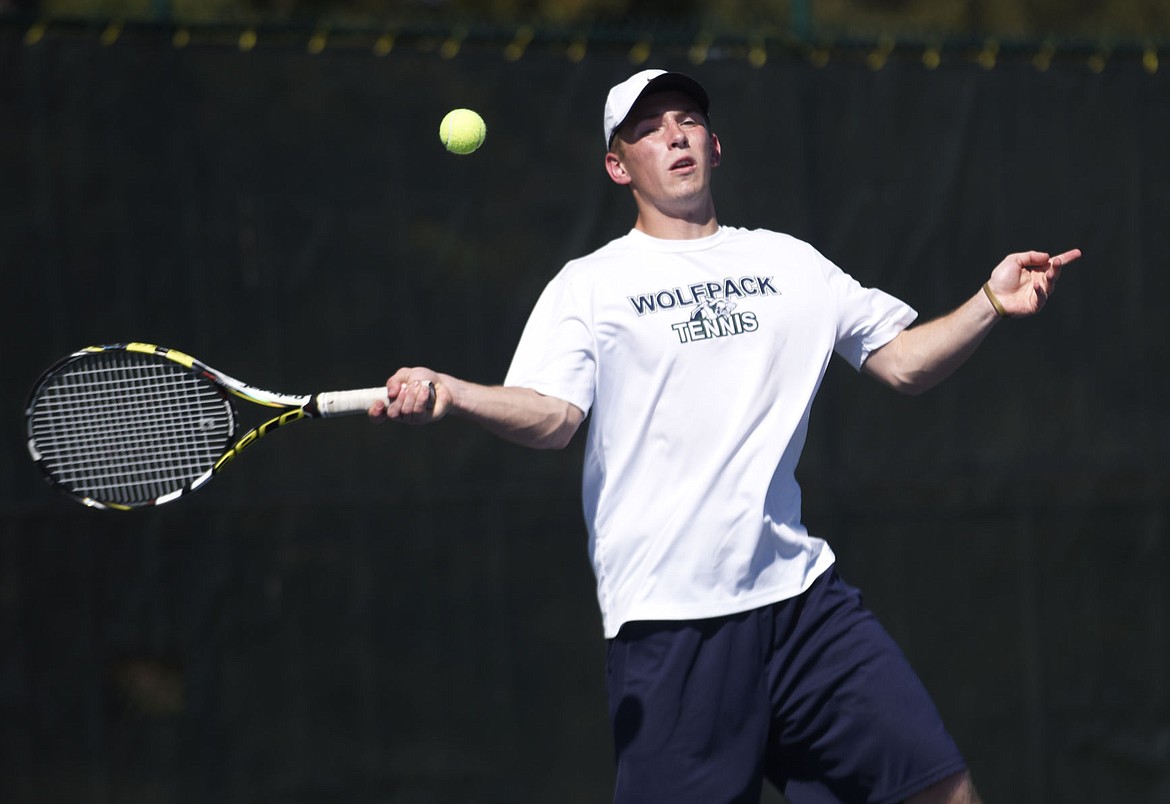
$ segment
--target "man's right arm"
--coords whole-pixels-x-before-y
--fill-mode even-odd
[[[370,408],[369,415],[376,420],[388,419],[409,424],[428,424],[451,414],[475,422],[497,436],[524,446],[541,449],[560,449],[567,445],[584,419],[584,412],[569,402],[522,387],[480,385],[422,368],[401,368],[387,382],[388,405],[378,401]]]

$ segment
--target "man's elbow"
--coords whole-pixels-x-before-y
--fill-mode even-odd
[[[551,450],[561,450],[567,447],[571,443],[574,432],[570,430],[565,430],[559,429],[554,432],[533,445],[536,449]]]
[[[862,367],[862,371],[890,389],[908,396],[918,396],[929,390],[939,383],[939,379],[928,371],[918,370],[900,365],[900,361],[887,354],[878,359],[867,360]]]
[[[582,412],[572,404],[566,404],[558,420],[545,441],[543,448],[558,450],[563,449],[570,444],[584,417]]]
[[[563,449],[570,444],[584,417],[583,412],[575,406],[566,402],[547,418],[545,423],[538,432],[530,434],[530,437],[522,440],[525,445],[537,449],[558,450]]]
[[[936,383],[908,381],[904,381],[893,388],[903,395],[910,396],[920,396],[935,386]]]
[[[937,385],[937,380],[925,373],[919,372],[907,372],[894,375],[886,384],[897,392],[907,396],[919,396]]]

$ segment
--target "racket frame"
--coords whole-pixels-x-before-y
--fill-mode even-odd
[[[30,455],[51,485],[88,507],[106,510],[131,510],[165,504],[200,488],[235,460],[241,452],[274,430],[296,421],[365,412],[375,400],[388,402],[385,387],[302,395],[292,395],[269,391],[236,379],[179,350],[144,342],[127,342],[84,347],[59,360],[42,373],[30,392],[26,408],[26,428]],[[37,446],[32,421],[37,398],[43,387],[67,365],[89,356],[113,352],[123,352],[147,354],[166,359],[212,383],[223,396],[231,418],[230,445],[209,469],[180,488],[141,503],[127,504],[99,500],[72,490],[52,473]],[[279,414],[257,425],[238,437],[239,415],[230,397],[239,398],[260,406],[282,410]]]

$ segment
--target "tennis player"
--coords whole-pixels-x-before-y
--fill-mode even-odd
[[[803,241],[775,232],[719,225],[710,182],[721,158],[720,139],[709,129],[709,96],[695,80],[682,74],[647,69],[610,89],[604,111],[605,169],[612,180],[631,189],[638,214],[632,230],[589,255],[570,262],[550,281],[530,315],[503,386],[486,387],[420,367],[401,368],[388,381],[390,405],[375,404],[369,415],[418,425],[451,416],[467,417],[508,440],[538,448],[563,448],[591,411],[583,477],[583,502],[608,654],[608,688],[617,766],[615,801],[624,804],[759,802],[765,777],[796,802],[978,802],[965,762],[926,691],[895,644],[834,568],[834,552],[801,523],[800,492],[794,474],[806,435],[811,405],[834,351],[856,369],[899,391],[916,395],[939,383],[968,358],[1000,318],[1035,315],[1051,297],[1061,270],[1081,253],[1012,253],[995,267],[984,286],[950,314],[911,328],[917,312],[885,292],[864,287]]]

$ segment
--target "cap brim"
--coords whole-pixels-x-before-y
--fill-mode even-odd
[[[673,90],[681,91],[699,103],[701,109],[706,116],[709,112],[709,98],[703,87],[691,77],[681,73],[667,72],[650,80],[638,97],[638,101],[650,92],[657,92]]]

